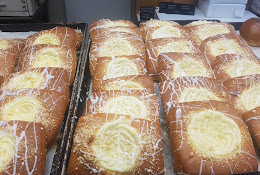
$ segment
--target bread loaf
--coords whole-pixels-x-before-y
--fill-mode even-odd
[[[260,19],[258,18],[251,18],[244,22],[240,28],[240,34],[243,38],[249,45],[259,47],[260,45]]]

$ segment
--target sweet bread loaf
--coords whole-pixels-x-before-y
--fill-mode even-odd
[[[0,49],[5,50],[5,51],[15,55],[15,59],[18,59],[20,52],[21,52],[25,45],[25,40],[23,39],[1,39],[0,42]]]
[[[138,55],[145,58],[145,47],[142,39],[135,35],[136,34],[126,33],[117,33],[119,34],[112,36],[114,37],[107,37],[96,39],[95,42],[92,42],[90,50],[90,71],[92,76],[95,70],[97,60],[101,57],[121,56],[132,55]]]
[[[145,90],[149,93],[154,93],[153,83],[153,79],[151,77],[143,75],[130,75],[132,76],[127,76],[110,79],[105,80],[99,85],[94,86],[94,84],[93,83],[92,90],[95,91],[116,90]]]
[[[207,59],[203,54],[199,53],[176,53],[170,52],[168,53],[163,53],[158,56],[158,69],[160,80],[161,81],[172,80],[179,77],[186,76],[201,76],[205,77],[214,78],[214,74],[212,70],[208,60]]]
[[[180,26],[180,24],[176,22],[172,21],[162,20],[151,19],[147,21],[145,21],[140,23],[139,28],[140,30],[143,34],[143,36],[146,36],[147,31],[151,28],[157,27],[170,26]]]
[[[171,119],[170,128],[170,138],[172,145],[172,152],[174,157],[175,165],[178,174],[236,174],[250,172],[256,172],[258,169],[257,161],[253,143],[247,128],[239,113],[227,103],[211,101],[212,102],[195,102],[180,104],[171,109],[171,110],[168,114],[168,119]]]
[[[170,81],[161,82],[159,85],[160,92],[163,105],[166,114],[168,113],[170,109],[178,103],[197,101],[207,101],[211,100],[220,101],[226,101],[226,103],[229,99],[228,92],[227,90],[221,82],[215,79],[210,78],[206,77],[180,77]]]
[[[247,55],[247,56],[251,55],[255,55],[253,52],[244,41],[241,40],[237,35],[231,34],[219,34],[208,38],[201,43],[200,48],[201,52],[204,53],[209,60],[212,65],[214,61],[216,56],[224,54],[230,54]]]
[[[133,56],[119,56],[113,57],[115,56],[109,57],[103,57],[98,59],[97,62],[94,75],[93,76],[93,87],[97,87],[105,80],[124,76],[135,75],[146,75],[147,73],[146,66],[146,62],[144,58],[140,56],[136,55],[131,55]]]
[[[16,59],[16,55],[13,53],[8,52],[10,51],[2,50],[0,48],[0,75],[3,76],[7,76],[12,73],[14,72],[14,70]]]
[[[51,45],[65,46],[72,49],[76,49],[77,44],[77,40],[78,38],[75,30],[71,28],[65,27],[57,27],[50,29],[41,31],[30,36],[26,38],[26,47],[29,46],[42,44]]]
[[[74,80],[76,70],[76,66],[77,62],[76,53],[75,49],[71,49],[63,46],[49,45],[33,45],[35,46],[25,48],[20,56],[19,62],[18,65],[18,70],[20,71],[24,69],[36,68],[43,67],[55,67],[62,68],[66,69],[69,73],[70,83],[72,84]]]
[[[126,20],[114,20],[114,21],[107,19],[100,19],[102,20],[98,20],[92,23],[90,27],[90,35],[91,39],[93,39],[99,29],[103,28],[116,27],[126,27],[135,29],[139,29],[138,28],[133,22]]]
[[[151,94],[144,90],[131,90],[123,91],[115,90],[111,90],[109,91],[101,91],[93,92],[93,93],[90,97],[87,102],[87,105],[84,114],[105,113],[112,113],[125,115],[129,115],[131,116],[148,120],[157,120],[160,118],[159,113],[159,105],[158,103],[156,94]]]
[[[240,28],[240,34],[241,36],[249,45],[259,47],[260,45],[260,19],[258,18],[252,18],[250,19],[249,19],[242,24]]]
[[[1,95],[0,109],[0,121],[4,121],[17,120],[41,123],[45,128],[47,132],[46,135],[47,147],[49,147],[54,141],[58,132],[64,117],[67,106],[69,100],[67,96],[57,92],[47,90],[33,89],[26,89],[22,90],[18,90],[2,91],[0,95]]]
[[[4,78],[4,82],[0,90],[24,89],[28,88],[41,89],[51,90],[65,94],[69,96],[69,83],[70,85],[69,79],[69,75],[66,69],[60,68],[51,67],[48,67],[44,68],[34,68],[14,73]]]
[[[259,135],[260,131],[260,107],[256,107],[258,108],[255,108],[243,114],[243,119],[248,127],[249,130],[252,136],[256,142],[259,149],[260,147],[260,139]]]
[[[187,39],[181,38],[160,38],[162,39],[157,39],[151,40],[146,42],[146,48],[147,68],[149,75],[158,75],[158,58],[159,54],[164,53],[172,52],[189,53],[199,53],[198,47],[195,42],[192,41]]]
[[[193,41],[197,42],[197,43],[199,46],[202,42],[203,41],[208,38],[219,34],[231,34],[235,35],[236,33],[234,28],[231,24],[225,23],[205,23],[207,24],[196,25],[188,28],[189,33],[188,34]]]
[[[119,26],[115,27],[101,28],[97,28],[96,31],[95,35],[93,36],[92,41],[94,41],[99,38],[106,37],[112,37],[118,33],[130,33],[135,35],[140,38],[143,38],[142,34],[138,28],[133,28],[122,26]]]
[[[0,161],[0,175],[15,174],[22,174],[20,175],[29,174],[45,175],[46,149],[46,133],[44,128],[41,124],[33,122],[17,121],[11,121],[7,122],[0,122],[0,148],[1,152]]]
[[[136,175],[153,174],[164,175],[163,146],[160,130],[159,121],[153,122],[122,115],[110,114],[103,114],[99,113],[97,114],[87,115],[80,118],[75,132],[73,146],[68,168],[68,175],[102,174],[106,175],[111,174],[131,174]]]
[[[232,54],[224,54],[216,57],[215,61],[213,62],[212,67],[215,73],[216,78],[222,81],[225,81],[230,78],[238,77],[248,75],[256,74],[260,74],[260,63],[259,59],[255,56],[251,56]]]
[[[196,21],[194,21],[189,23],[185,25],[185,27],[189,27],[194,26],[205,24],[216,23],[214,21],[200,20]]]
[[[182,38],[186,38],[188,37],[187,32],[184,27],[180,26],[169,26],[165,25],[167,26],[154,27],[150,28],[147,30],[145,39],[146,41],[154,39],[165,38],[171,37]]]
[[[253,75],[243,76],[229,79],[222,83],[225,85],[231,96],[231,104],[237,108],[240,109],[245,112],[253,109],[259,106],[260,106],[260,74],[255,74]]]

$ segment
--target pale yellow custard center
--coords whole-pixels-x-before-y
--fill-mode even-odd
[[[165,44],[167,45],[159,46],[158,49],[158,54],[157,56],[161,53],[175,52],[188,53],[192,53],[192,51],[191,47],[192,47],[188,41],[184,41],[180,42],[181,41],[175,41],[177,42],[172,42]]]
[[[232,155],[236,151],[241,148],[241,136],[240,129],[234,121],[223,114],[219,112],[211,110],[195,113],[190,116],[190,121],[188,124],[187,132],[188,138],[192,145],[195,152],[200,155],[206,158],[221,158]]]
[[[109,90],[122,90],[133,89],[137,89],[139,90],[144,89],[140,84],[132,81],[113,81],[115,82],[110,82],[106,85],[106,89]]]
[[[15,143],[16,145],[15,137],[11,135],[7,132],[5,131],[1,131],[0,129],[0,172],[6,168],[12,162],[15,151]]]
[[[9,42],[5,40],[0,40],[0,49],[4,49],[2,50],[10,48]]]
[[[41,51],[41,52],[37,54],[36,59],[34,59],[32,64],[34,68],[41,67],[59,67],[66,68],[66,66],[64,64],[63,59],[62,59],[60,54],[60,50],[55,48],[47,48]]]
[[[61,44],[60,41],[55,34],[43,34],[37,37],[37,38],[33,43],[33,45],[41,44],[54,45],[59,45]]]
[[[237,99],[238,106],[240,106],[242,110],[247,111],[251,110],[259,106],[260,106],[260,84],[259,84],[252,86],[248,89],[242,92],[241,96]]]
[[[210,26],[212,25],[206,26],[208,25],[205,25],[198,27],[198,34],[201,41],[202,41],[212,36],[214,36],[220,34],[228,34],[230,32],[229,29],[224,26],[220,25],[216,25]]]
[[[173,37],[181,37],[181,33],[179,29],[175,27],[171,26],[164,26],[162,27],[161,27],[157,29],[153,32],[151,40],[152,39],[162,38]]]

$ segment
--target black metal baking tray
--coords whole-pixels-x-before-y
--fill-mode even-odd
[[[80,30],[83,36],[82,39],[82,43],[80,47],[77,51],[77,68],[74,82],[70,92],[71,96],[70,97],[70,102],[65,115],[62,125],[60,129],[60,133],[56,140],[57,147],[55,153],[52,165],[51,174],[57,175],[62,173],[61,169],[63,166],[64,162],[63,160],[67,144],[67,140],[71,130],[70,128],[71,122],[76,115],[81,89],[80,91],[83,80],[83,77],[87,77],[87,75],[84,76],[85,68],[87,62],[86,53],[86,48],[87,42],[86,44],[87,23],[26,23],[24,24],[0,24],[0,30],[3,32],[28,32],[33,31],[37,32],[43,30],[50,29],[59,26],[65,27],[69,27],[78,30]]]

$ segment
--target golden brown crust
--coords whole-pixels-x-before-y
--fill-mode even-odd
[[[163,53],[158,56],[158,69],[160,80],[161,81],[172,80],[181,76],[203,76],[211,78],[215,78],[213,71],[210,66],[209,62],[205,56],[203,54],[199,53],[174,53],[171,52],[167,53]]]
[[[124,91],[116,90],[111,90],[107,91],[98,91],[93,93],[88,100],[85,108],[84,115],[88,114],[101,113],[113,113],[125,115],[129,115],[135,117],[153,121],[160,119],[159,110],[159,106],[156,94],[149,93],[145,90],[128,90]]]
[[[170,109],[178,103],[197,101],[210,101],[208,100],[224,101],[228,102],[229,98],[228,92],[227,90],[221,82],[215,79],[204,77],[180,77],[170,81],[161,82],[159,85],[160,92],[163,105],[166,114],[168,113]]]
[[[236,54],[241,55],[254,56],[255,55],[251,48],[249,48],[247,44],[236,35],[234,34],[221,34],[210,37],[203,41],[200,46],[200,50],[203,54],[207,55],[206,56],[209,60],[211,64],[213,64],[216,56],[224,54]]]
[[[136,55],[131,55],[133,56],[126,56],[106,57],[102,57],[98,59],[93,77],[93,86],[96,87],[104,81],[104,80],[123,76],[134,75],[145,75],[147,74],[146,65],[146,61],[144,57]]]
[[[33,45],[33,46],[25,48],[21,54],[20,57],[18,65],[18,70],[20,71],[24,69],[28,69],[40,67],[58,67],[66,69],[69,73],[70,77],[70,84],[72,84],[73,83],[76,71],[76,67],[77,63],[76,53],[75,49],[71,49],[63,46],[51,45]]]
[[[180,104],[176,107],[172,108],[168,115],[168,119],[170,119],[170,137],[172,145],[172,150],[175,161],[175,166],[178,173],[191,174],[233,174],[251,172],[256,172],[258,168],[255,152],[252,140],[246,126],[238,112],[227,103],[210,101],[210,103],[206,102],[196,102]],[[216,148],[219,152],[213,152],[209,158],[206,152],[202,153],[194,146],[194,142],[191,138],[189,130],[195,119],[199,115],[205,115],[205,112],[216,114],[217,118],[215,118],[214,122],[208,122],[203,125],[205,132],[209,134],[213,133],[217,135],[212,142],[207,141],[207,143],[199,143],[202,144],[211,144],[213,149]],[[219,147],[215,147],[217,136],[223,136],[223,140],[220,139],[220,142],[229,141],[229,144],[223,145]],[[236,133],[229,134],[223,134],[229,132],[230,126],[234,126]],[[220,130],[209,130],[214,129],[215,125],[222,125]],[[202,133],[198,139],[208,139]],[[233,137],[239,138],[240,141],[234,143]],[[220,150],[222,149],[231,151],[228,153],[224,153]],[[238,146],[237,148],[230,147],[234,144]],[[198,124],[205,122],[200,120]],[[236,136],[237,132],[241,136]],[[209,118],[213,117],[212,114]],[[217,156],[219,153],[221,156]]]
[[[90,27],[90,35],[91,39],[93,39],[98,29],[102,28],[115,27],[120,27],[120,26],[124,27],[128,27],[134,29],[138,29],[136,25],[132,22],[127,20],[116,20],[112,21],[114,20],[104,19],[100,19],[102,20],[98,20],[92,23]]]
[[[109,79],[102,81],[102,83],[96,86],[95,87],[93,82],[92,90],[95,91],[115,90],[147,90],[148,93],[154,93],[153,83],[153,79],[151,77],[144,75],[134,75],[130,76],[126,76],[110,79]]]
[[[51,67],[47,67],[45,68],[34,68],[14,73],[6,77],[4,77],[4,80],[1,88],[2,90],[21,89],[30,88],[51,90],[62,93],[68,96],[69,98],[69,83],[70,85],[69,79],[69,75],[66,69],[60,68]]]
[[[7,76],[12,73],[14,72],[15,62],[16,57],[15,54],[11,53],[7,50],[1,50],[0,48],[0,75],[3,76]]]
[[[252,18],[244,22],[240,28],[240,34],[247,43],[252,46],[260,46],[260,19],[258,18]]]
[[[158,58],[159,54],[163,53],[172,52],[191,53],[199,53],[198,47],[195,42],[191,41],[187,39],[181,38],[160,38],[162,39],[157,39],[151,40],[146,42],[145,47],[146,45],[146,51],[147,67],[149,75],[158,75]]]
[[[216,57],[216,58],[212,65],[216,78],[224,82],[225,81],[231,78],[242,76],[244,76],[254,74],[260,74],[260,62],[258,58],[256,56],[252,55],[247,56],[245,55],[228,54],[224,54]]]
[[[70,175],[79,174],[77,175],[90,174],[105,174],[105,175],[114,173],[119,174],[131,174],[135,175],[154,174],[164,174],[163,148],[160,131],[159,121],[155,122],[151,122],[146,120],[138,119],[127,116],[111,114],[100,114],[94,114],[81,117],[78,122],[74,137],[74,141],[68,169],[68,174]],[[116,126],[120,127],[120,124],[128,123],[128,126],[135,130],[137,134],[140,135],[139,139],[139,143],[142,143],[142,148],[140,153],[137,158],[135,166],[127,172],[122,172],[112,171],[102,167],[99,162],[97,154],[96,156],[92,145],[95,140],[98,136],[97,132],[99,132],[100,128],[105,125],[114,122],[121,122]],[[110,152],[117,150],[118,147],[113,150],[105,150]],[[129,140],[129,144],[130,142],[133,140]],[[114,159],[116,161],[116,155]],[[123,171],[123,167],[120,169]],[[131,138],[135,136],[132,135]],[[124,141],[120,140],[122,142]]]
[[[8,122],[0,122],[0,130],[1,134],[5,133],[9,133],[9,135],[14,138],[15,145],[13,145],[14,147],[15,154],[12,159],[8,166],[3,169],[5,170],[0,171],[0,175],[17,174],[26,174],[45,175],[46,149],[46,141],[45,136],[46,133],[44,128],[41,124],[33,122],[17,121],[10,121]],[[7,153],[11,155],[11,152]],[[4,135],[0,135],[0,137],[2,136]],[[7,149],[9,148],[4,148]]]
[[[92,42],[90,50],[90,71],[92,76],[93,76],[95,69],[97,61],[100,57],[122,56],[131,55],[139,55],[140,57],[144,57],[144,61],[145,59],[145,47],[142,39],[135,35],[136,34],[126,33],[117,33],[119,34],[112,36],[114,37],[107,37],[96,39],[95,42]]]
[[[41,32],[36,33],[26,38],[26,47],[29,46],[41,44],[45,44],[54,45],[64,46],[73,49],[71,50],[75,50],[76,49],[77,41],[77,36],[75,30],[71,28],[65,27],[57,27],[50,29],[41,31]]]
[[[76,47],[77,49],[80,48],[82,42],[83,36],[82,32],[80,31],[76,31]]]
[[[6,52],[10,53],[11,55],[15,55],[15,64],[16,66],[20,53],[25,46],[25,40],[23,39],[1,39],[0,42],[0,49],[4,50]]]
[[[64,117],[65,113],[69,100],[67,96],[57,92],[46,90],[26,89],[19,90],[1,91],[1,97],[2,101],[0,103],[0,117],[1,121],[18,120],[37,122],[41,123],[45,128],[47,132],[47,147],[51,146],[55,139],[60,127]]]

